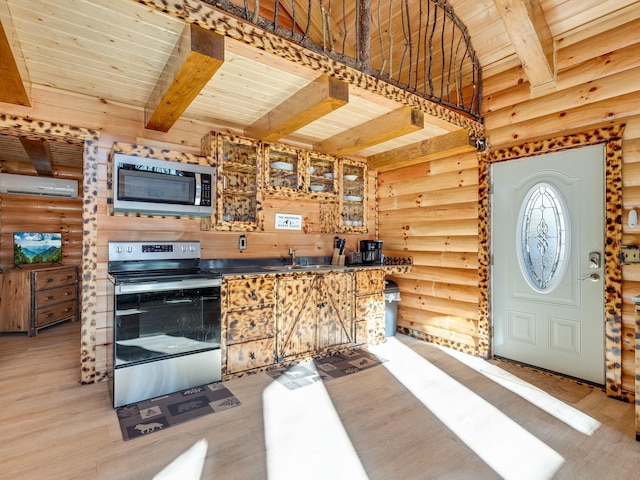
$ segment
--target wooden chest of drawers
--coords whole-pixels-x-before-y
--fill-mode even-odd
[[[78,319],[78,271],[76,266],[43,266],[37,267],[14,268],[4,273],[2,286],[3,292],[0,307],[0,332],[26,332],[31,336],[35,336],[40,329],[59,322]]]
[[[56,267],[54,268],[31,271],[31,300],[32,304],[29,335],[36,335],[38,330],[52,324],[68,320],[74,320],[78,319],[77,290],[78,280],[76,267]]]

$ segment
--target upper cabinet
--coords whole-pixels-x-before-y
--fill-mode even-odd
[[[260,142],[242,137],[211,132],[204,139],[203,148],[215,153],[217,161],[216,188],[215,229],[220,230],[248,231],[261,229],[263,224],[262,211],[262,193],[259,187],[262,183],[262,168],[263,164],[261,146]]]
[[[315,152],[307,152],[308,166],[308,190],[313,197],[334,197],[337,195],[338,161],[335,157]]]
[[[340,225],[339,229],[343,232],[367,232],[367,204],[366,200],[367,190],[367,167],[365,163],[344,159],[341,161],[341,189],[339,197],[340,213],[339,221]]]
[[[265,160],[265,183],[267,191],[272,194],[284,196],[290,196],[302,192],[304,187],[304,171],[305,167],[304,157],[301,151],[292,147],[278,144],[266,144],[264,148]]]
[[[212,132],[203,138],[202,153],[215,157],[217,167],[215,197],[216,202],[214,217],[201,228],[209,229],[239,231],[248,231],[263,229],[263,195],[291,198],[323,199],[324,217],[322,232],[327,233],[367,233],[367,166],[365,162],[341,158],[276,143],[266,143],[238,136]]]

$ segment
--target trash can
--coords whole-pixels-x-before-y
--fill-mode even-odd
[[[397,319],[398,302],[400,301],[400,291],[397,283],[385,279],[385,288],[384,292],[385,304],[385,336],[388,337],[395,336]]]

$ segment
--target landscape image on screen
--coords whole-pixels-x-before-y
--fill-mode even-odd
[[[61,233],[24,232],[14,232],[14,265],[62,262],[62,248]]]

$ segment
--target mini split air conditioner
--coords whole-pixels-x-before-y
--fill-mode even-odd
[[[0,193],[5,193],[29,195],[52,196],[70,198],[77,198],[78,192],[77,180],[59,179],[48,177],[20,175],[0,173]]]

